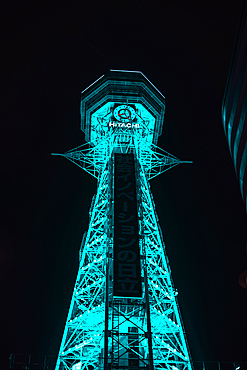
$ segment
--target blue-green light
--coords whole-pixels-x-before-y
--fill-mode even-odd
[[[62,155],[97,179],[97,191],[91,205],[88,230],[84,236],[80,250],[79,268],[57,360],[56,370],[106,369],[111,368],[126,369],[131,366],[140,369],[160,369],[191,370],[190,355],[184,332],[177,299],[177,292],[173,284],[169,264],[161,231],[159,226],[149,182],[154,177],[181,163],[176,157],[157,147],[157,140],[162,131],[165,107],[165,101],[163,96],[141,72],[111,71],[109,74],[100,78],[82,93],[81,111],[82,117],[81,127],[85,134],[87,143]],[[140,299],[115,297],[113,293],[114,211],[113,181],[114,171],[114,153],[133,153],[135,158],[138,201],[137,205],[140,242],[139,240],[142,287],[143,295]]]

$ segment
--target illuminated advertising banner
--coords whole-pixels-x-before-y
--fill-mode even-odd
[[[114,187],[114,296],[123,297],[138,298],[142,297],[141,273],[140,264],[139,235],[138,228],[137,205],[136,190],[135,171],[134,154],[121,154],[115,153],[115,160]]]

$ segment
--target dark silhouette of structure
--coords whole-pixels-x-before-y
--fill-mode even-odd
[[[247,126],[247,10],[246,1],[244,1],[243,9],[236,41],[233,54],[227,82],[222,107],[222,117],[225,133],[234,165],[237,177],[239,181],[242,196],[246,208],[247,204],[246,200],[247,194]]]

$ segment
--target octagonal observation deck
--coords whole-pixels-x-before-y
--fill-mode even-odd
[[[147,144],[157,144],[157,141],[162,132],[165,110],[165,98],[153,84],[140,72],[134,71],[111,70],[108,73],[102,76],[81,93],[81,129],[85,134],[85,140],[94,146],[102,139],[112,135],[121,135],[132,137],[137,136]]]

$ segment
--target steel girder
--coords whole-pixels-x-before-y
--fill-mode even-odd
[[[159,225],[150,187],[142,165],[140,164],[140,173],[141,185],[140,189],[141,195],[142,225],[143,241],[145,248],[145,253],[147,266],[148,284],[152,333],[152,343],[154,362],[154,367],[157,369],[162,368],[173,369],[191,369],[188,345],[187,345],[177,299],[177,292],[174,287],[168,260],[165,251],[165,247]]]
[[[191,362],[177,299],[177,292],[174,287],[160,227],[158,221],[148,180],[183,162],[154,145],[147,145],[137,134],[128,134],[119,128],[114,135],[107,137],[94,146],[85,145],[72,150],[62,155],[98,179],[97,192],[92,201],[88,231],[84,235],[80,250],[80,257],[78,273],[72,297],[57,361],[56,370],[85,370],[110,368],[127,369],[147,368],[177,370],[191,370]],[[137,164],[137,182],[141,264],[143,281],[146,281],[143,298],[139,300],[129,299],[115,299],[112,294],[113,254],[113,211],[114,205],[112,189],[112,154],[115,150],[123,153],[134,152]],[[108,360],[104,362],[106,355],[103,348],[107,348],[107,354]],[[149,316],[151,321],[151,329],[148,324]],[[125,135],[124,141],[121,135]]]
[[[105,275],[105,267],[106,253],[108,245],[107,224],[107,218],[109,203],[109,189],[108,184],[109,172],[106,164],[102,169],[98,184],[98,190],[96,196],[93,198],[90,213],[89,228],[83,239],[79,254],[79,267],[74,289],[66,322],[57,362],[56,366],[56,370],[61,369],[71,370],[76,369],[75,364],[82,363],[80,369],[87,369],[98,368],[99,359],[104,340],[104,316],[105,312],[104,301]]]

